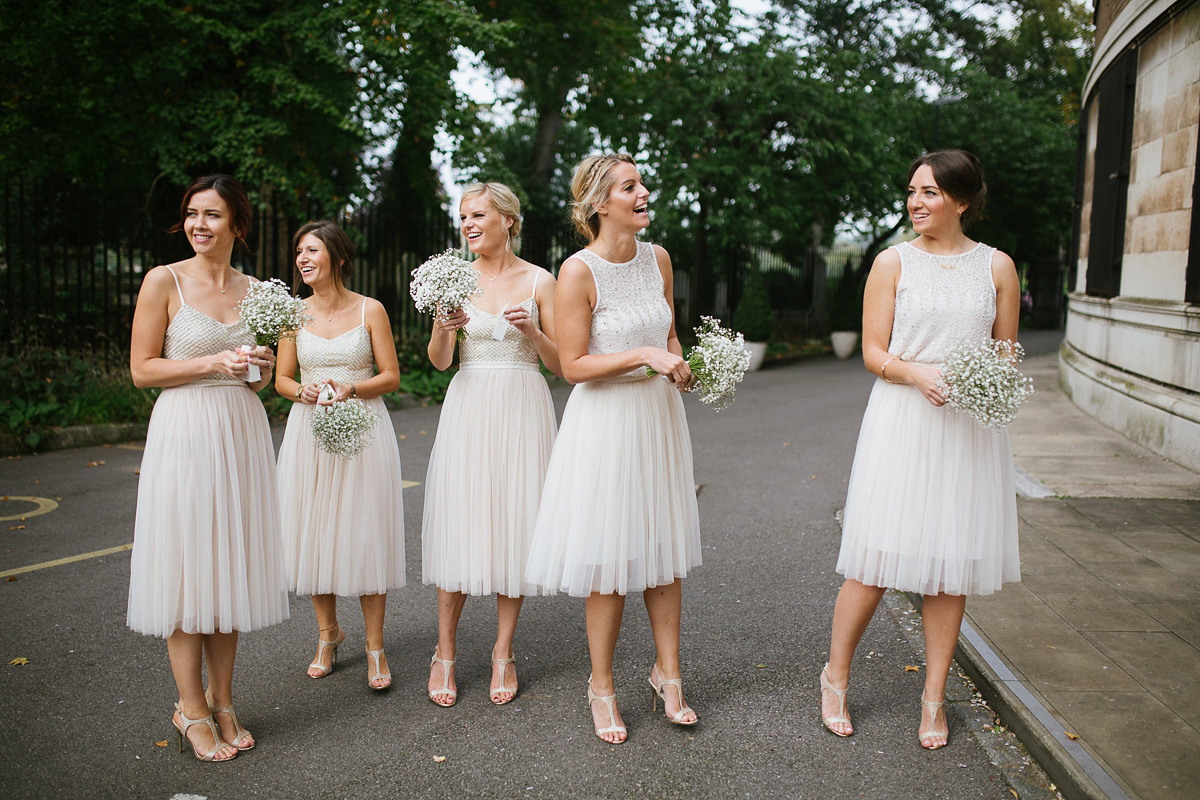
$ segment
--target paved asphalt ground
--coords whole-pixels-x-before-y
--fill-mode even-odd
[[[121,551],[18,573],[0,581],[0,797],[7,798],[485,798],[971,798],[1054,797],[1040,771],[1025,764],[1010,735],[985,727],[991,715],[962,688],[950,714],[951,745],[939,752],[923,752],[915,737],[923,675],[904,666],[924,665],[913,645],[913,614],[904,596],[890,594],[864,638],[850,696],[858,734],[844,741],[824,731],[819,720],[817,679],[827,653],[829,620],[840,579],[834,572],[843,503],[857,432],[872,380],[859,361],[822,358],[749,375],[733,407],[718,415],[689,397],[705,561],[684,584],[683,653],[686,696],[702,720],[689,730],[652,715],[646,677],[655,657],[641,598],[630,597],[616,658],[619,702],[631,735],[624,746],[607,746],[594,737],[584,695],[588,671],[582,600],[563,597],[528,599],[516,640],[521,692],[512,704],[496,709],[487,699],[494,604],[485,597],[468,602],[459,634],[458,704],[449,710],[433,706],[424,692],[436,634],[435,591],[420,584],[421,486],[405,489],[408,587],[391,593],[385,634],[395,686],[384,694],[367,688],[361,614],[352,599],[338,605],[347,638],[334,673],[318,681],[303,673],[315,650],[316,627],[308,598],[291,598],[291,621],[242,637],[235,684],[239,714],[260,745],[228,764],[204,764],[177,752],[169,717],[175,695],[163,641],[131,633],[124,624],[130,554]],[[123,546],[131,542],[140,445],[80,448],[0,461],[0,496],[55,499],[56,510],[0,523],[0,572]],[[393,414],[406,479],[422,482],[440,409],[410,408]],[[0,500],[0,517],[27,512],[31,502]],[[568,391],[554,390],[560,410]]]

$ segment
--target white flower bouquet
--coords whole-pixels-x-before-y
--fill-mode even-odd
[[[257,345],[274,347],[282,337],[295,335],[298,329],[311,321],[302,300],[293,296],[286,285],[276,277],[265,281],[252,282],[239,306],[240,317],[254,336]],[[262,378],[258,366],[250,365],[247,370],[246,381],[255,382]]]
[[[1032,380],[1021,373],[1016,366],[1024,357],[1024,349],[1020,344],[1005,340],[986,339],[978,343],[965,343],[955,348],[946,359],[941,369],[942,376],[938,383],[949,406],[970,414],[985,428],[1005,428],[1012,422],[1021,404],[1034,392]]]
[[[685,359],[697,380],[701,402],[712,406],[717,413],[733,403],[737,383],[742,380],[750,362],[751,355],[745,348],[742,334],[722,327],[718,319],[702,315],[702,324],[694,329],[697,337],[697,343]],[[646,368],[649,375],[655,374],[654,370]]]
[[[410,293],[418,310],[425,313],[430,313],[443,318],[455,310],[461,308],[466,301],[482,294],[482,290],[479,286],[477,273],[460,251],[449,249],[428,259],[412,271]]]
[[[349,399],[329,405],[318,405],[311,416],[311,429],[319,447],[326,452],[344,459],[353,459],[375,440],[373,431],[380,415],[366,406],[360,399]]]

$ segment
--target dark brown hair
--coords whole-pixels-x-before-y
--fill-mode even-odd
[[[939,188],[952,199],[968,204],[960,218],[961,225],[965,227],[980,216],[984,208],[987,189],[981,164],[974,155],[964,150],[952,149],[925,153],[912,161],[908,174],[909,182],[920,166],[928,164]]]
[[[243,186],[232,176],[225,174],[213,174],[196,179],[184,195],[180,208],[180,216],[178,222],[169,229],[170,234],[181,231],[187,216],[188,207],[195,193],[211,189],[215,190],[228,206],[230,215],[230,226],[239,242],[246,246],[245,238],[250,232],[253,220],[253,208]]]
[[[330,257],[331,273],[336,285],[343,286],[352,273],[355,248],[351,239],[336,222],[329,220],[320,220],[307,223],[297,230],[292,240],[293,266],[298,272],[295,262],[295,254],[303,237],[310,234],[319,239],[325,246]]]

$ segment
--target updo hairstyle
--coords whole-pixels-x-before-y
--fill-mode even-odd
[[[920,156],[911,163],[908,176],[910,182],[917,169],[923,165],[928,165],[939,188],[953,200],[968,204],[959,219],[964,228],[979,217],[984,209],[987,189],[981,164],[973,154],[961,149],[937,150]]]
[[[472,183],[464,190],[460,200],[460,208],[462,202],[475,197],[486,195],[493,206],[501,216],[511,219],[512,223],[508,228],[508,236],[510,244],[514,243],[520,234],[522,225],[521,216],[520,200],[510,187],[502,183],[496,182]]]
[[[635,161],[630,155],[623,153],[611,153],[586,157],[576,168],[571,183],[571,190],[573,201],[571,208],[571,219],[578,232],[591,244],[599,235],[600,225],[599,216],[596,208],[607,200],[615,180],[611,175],[612,168],[622,162],[635,165]]]

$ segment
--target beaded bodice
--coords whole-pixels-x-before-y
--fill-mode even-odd
[[[610,354],[647,346],[665,349],[672,322],[671,310],[665,298],[663,279],[650,243],[638,241],[634,259],[621,265],[608,262],[590,251],[582,249],[573,256],[582,260],[591,270],[596,288],[596,304],[593,310],[588,349],[589,354]],[[641,367],[629,373],[645,373]]]
[[[301,371],[301,382],[308,383],[329,379],[342,383],[354,383],[372,378],[374,374],[374,356],[370,333],[365,324],[365,299],[361,313],[360,325],[338,336],[327,339],[301,328],[296,335],[297,360]]]
[[[503,314],[494,314],[478,309],[468,300],[465,309],[470,319],[464,329],[466,339],[459,344],[460,365],[488,362],[538,365],[538,353],[531,340],[510,324],[504,324],[503,337],[498,340],[492,337]],[[540,315],[538,305],[533,295],[520,303],[518,307],[528,309],[533,325],[540,327]]]
[[[990,337],[996,314],[996,291],[991,268],[995,248],[980,243],[970,250],[956,256],[939,256],[928,253],[906,242],[894,247],[901,258],[901,275],[897,284],[894,317],[888,352],[905,360],[926,364],[941,364],[953,348],[965,342],[977,342]]]
[[[187,360],[216,354],[228,350],[234,350],[243,345],[255,345],[254,336],[241,319],[231,324],[223,323],[187,304],[179,287],[178,278],[174,277],[182,304],[164,333],[162,357],[171,360]],[[245,383],[240,379],[221,373],[215,373],[184,385],[200,385],[224,383],[239,384]]]

